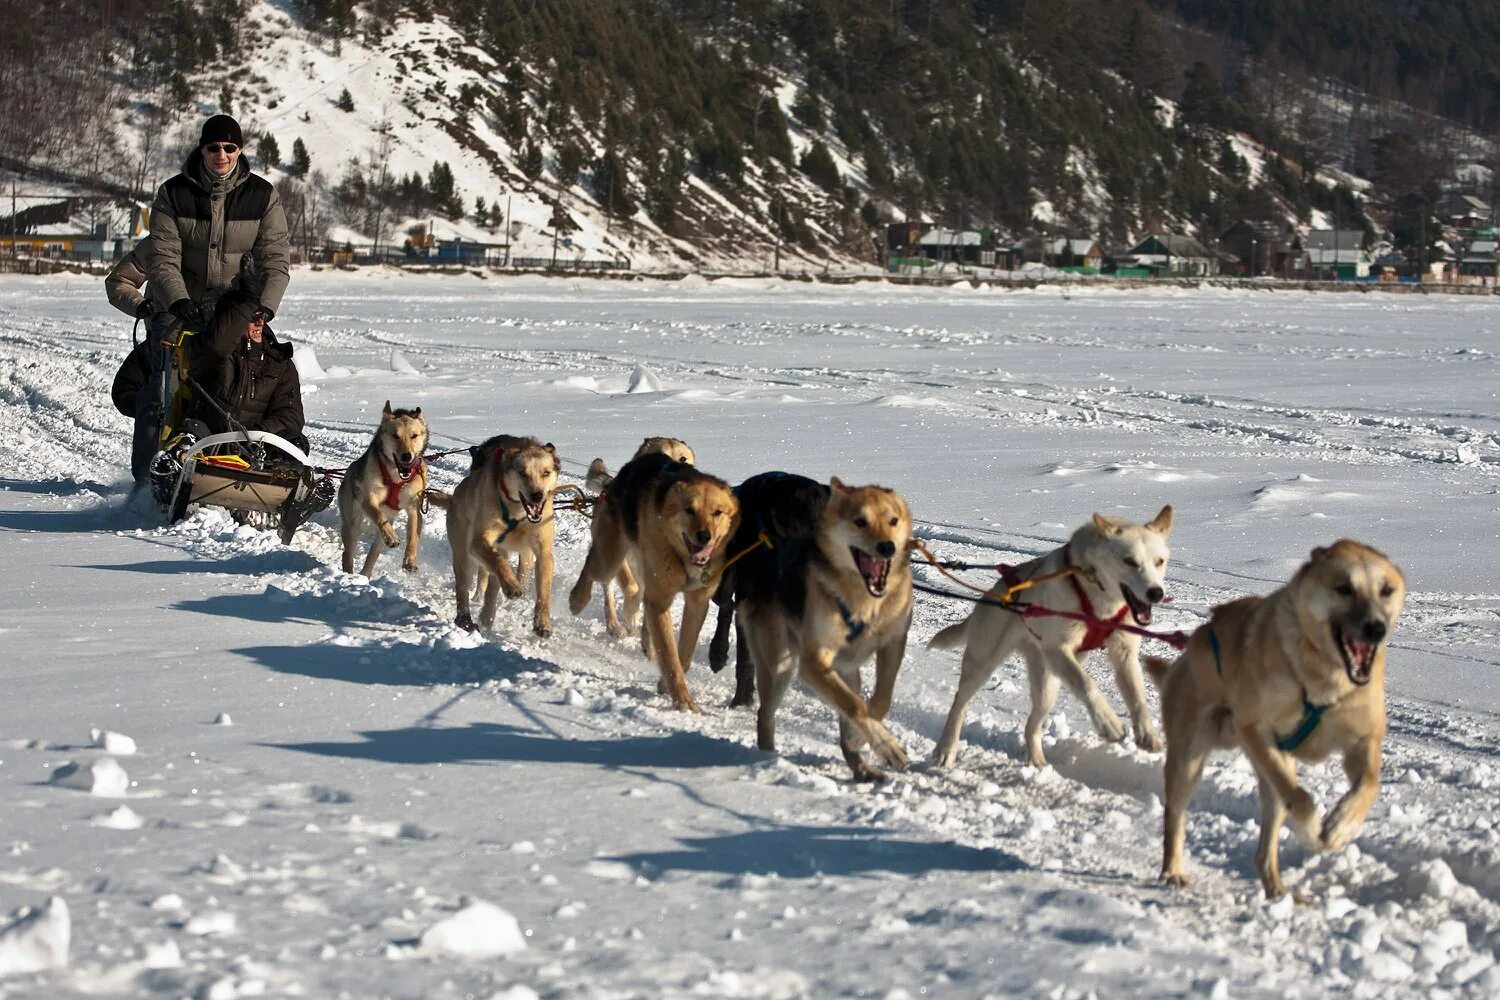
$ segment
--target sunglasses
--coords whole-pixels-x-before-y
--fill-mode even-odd
[[[203,149],[210,154],[217,154],[221,153],[229,155],[235,154],[240,148],[238,145],[230,143],[216,143],[204,145]]]

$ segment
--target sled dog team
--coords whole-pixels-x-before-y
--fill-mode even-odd
[[[757,745],[775,751],[775,713],[795,675],[838,712],[840,750],[856,781],[877,781],[908,764],[907,752],[886,725],[912,616],[911,516],[905,500],[892,490],[777,472],[758,474],[736,487],[697,469],[693,450],[677,438],[652,437],[614,476],[595,458],[584,484],[594,500],[589,552],[568,600],[571,613],[582,614],[599,585],[608,633],[617,638],[639,633],[643,651],[659,668],[659,688],[679,710],[700,711],[685,678],[712,600],[720,606],[709,659],[716,672],[727,664],[730,632],[736,635],[736,707],[757,704]],[[1347,539],[1316,549],[1288,583],[1264,597],[1246,597],[1215,607],[1174,661],[1145,657],[1146,671],[1160,691],[1165,745],[1164,881],[1185,886],[1185,812],[1210,750],[1239,747],[1259,775],[1260,825],[1256,866],[1267,897],[1284,895],[1278,860],[1279,830],[1288,819],[1299,844],[1311,851],[1338,850],[1353,839],[1378,793],[1380,748],[1386,725],[1384,687],[1386,641],[1405,604],[1402,573],[1380,551]],[[1095,513],[1062,547],[1004,572],[966,619],[937,633],[931,647],[963,649],[957,692],[931,760],[936,767],[952,767],[970,700],[1013,653],[1025,661],[1032,702],[1023,737],[1028,762],[1043,767],[1042,730],[1063,683],[1084,704],[1099,735],[1123,741],[1127,730],[1082,664],[1085,653],[1102,649],[1110,659],[1136,744],[1149,752],[1164,749],[1146,700],[1137,634],[1166,596],[1171,506],[1141,525]],[[425,503],[445,509],[453,561],[458,625],[468,629],[493,627],[500,592],[517,599],[535,569],[534,633],[550,636],[554,521],[560,462],[552,443],[500,434],[470,449],[471,469],[451,495],[428,487],[424,462],[429,433],[420,409],[392,409],[387,402],[371,447],[348,468],[338,493],[345,572],[353,572],[356,546],[368,522],[379,530],[362,567],[370,576],[382,548],[399,545],[392,519],[401,510],[408,515],[403,569],[415,570]],[[1351,787],[1325,816],[1297,780],[1296,763],[1340,756]],[[1006,600],[1019,583],[1027,606],[1062,613],[1034,618]],[[874,689],[866,699],[860,667],[874,657]],[[671,605],[682,595],[681,631],[673,635]],[[624,599],[624,619],[614,605],[614,584]],[[476,621],[470,598],[483,602]]]

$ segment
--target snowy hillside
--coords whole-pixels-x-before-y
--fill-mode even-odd
[[[433,516],[415,575],[387,554],[375,581],[341,575],[331,511],[286,546],[207,511],[165,530],[125,504],[126,422],[109,407],[107,387],[128,340],[95,280],[66,276],[0,282],[0,536],[5,566],[0,671],[0,907],[35,911],[0,935],[0,996],[799,997],[1040,996],[1491,997],[1500,991],[1500,594],[1494,570],[1500,507],[1500,311],[1491,299],[1258,293],[849,289],[741,281],[609,284],[295,271],[280,330],[322,369],[304,388],[314,453],[340,466],[361,452],[383,401],[424,407],[442,450],[506,430],[555,441],[571,479],[597,454],[616,467],[647,433],[687,437],[705,469],[735,481],[772,467],[899,488],[936,550],[958,560],[1018,559],[1052,548],[1093,511],[1143,518],[1168,501],[1177,508],[1165,628],[1192,627],[1215,602],[1275,587],[1315,546],[1349,534],[1384,548],[1405,571],[1412,591],[1390,651],[1390,715],[1381,797],[1353,847],[1313,858],[1285,840],[1285,877],[1310,902],[1265,904],[1253,872],[1256,778],[1234,754],[1213,759],[1189,817],[1190,889],[1159,885],[1161,756],[1098,741],[1078,703],[1065,693],[1046,739],[1051,768],[1022,764],[1025,676],[1011,663],[976,700],[955,771],[917,765],[879,788],[848,784],[830,712],[799,688],[782,709],[780,757],[756,752],[750,714],[724,708],[733,679],[709,674],[702,651],[688,678],[708,714],[671,713],[636,645],[606,638],[598,603],[535,640],[528,599],[504,605],[493,637],[456,630],[445,525]],[[964,609],[922,595],[893,711],[894,731],[919,762],[930,752],[956,684],[957,657],[924,644]],[[558,604],[583,561],[587,525],[573,514],[558,523]],[[1344,787],[1335,765],[1304,772],[1325,807]],[[453,486],[465,465],[457,456],[434,463],[438,484]],[[638,364],[661,388],[626,392]],[[1112,704],[1119,701],[1102,661],[1095,672]]]

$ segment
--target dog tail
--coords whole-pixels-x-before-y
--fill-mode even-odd
[[[595,458],[588,468],[585,480],[585,490],[597,494],[605,491],[613,479],[602,458]]]
[[[1161,688],[1173,666],[1175,661],[1152,655],[1141,656],[1141,661],[1148,676],[1157,687]]]
[[[927,646],[931,649],[953,649],[963,645],[966,640],[969,618],[943,629],[933,636]]]
[[[426,501],[433,507],[444,510],[448,509],[452,500],[452,495],[442,490],[434,488],[428,488],[424,494]]]

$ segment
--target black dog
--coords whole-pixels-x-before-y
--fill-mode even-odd
[[[790,540],[813,533],[828,502],[830,487],[809,478],[784,472],[767,472],[751,477],[733,490],[740,503],[740,525],[727,550],[733,555],[751,548],[764,532],[771,546],[760,545],[726,569],[713,598],[720,608],[709,650],[711,670],[718,673],[728,664],[729,634],[738,601],[748,594],[761,593],[777,586],[779,551]],[[736,627],[736,689],[730,707],[752,706],[755,698],[755,670],[743,631]]]

